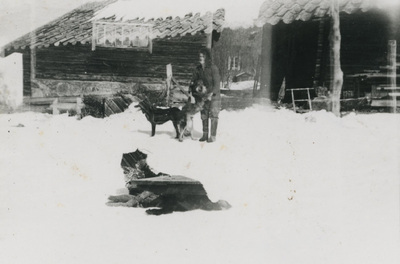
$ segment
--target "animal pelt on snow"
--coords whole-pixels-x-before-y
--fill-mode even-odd
[[[174,188],[174,192],[165,192],[164,188],[158,189],[159,185],[145,185],[141,187],[134,183],[135,180],[140,180],[145,178],[164,177],[172,177],[168,174],[164,173],[155,173],[149,166],[146,161],[147,155],[138,149],[134,152],[122,154],[121,165],[125,173],[129,172],[129,175],[125,175],[126,184],[129,194],[110,196],[106,205],[111,206],[136,207],[151,208],[145,211],[147,214],[158,215],[171,213],[175,211],[186,211],[198,209],[207,210],[226,210],[232,206],[224,200],[220,200],[215,203],[210,200],[202,184],[197,184],[191,185],[185,184],[181,185],[177,184]]]

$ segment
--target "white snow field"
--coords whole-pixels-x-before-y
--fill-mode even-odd
[[[392,114],[350,114],[340,119],[325,111],[297,114],[289,110],[279,110],[263,105],[255,105],[242,111],[221,111],[217,142],[212,144],[195,141],[188,138],[181,143],[176,140],[172,123],[157,126],[156,136],[150,137],[151,126],[142,114],[132,107],[123,113],[103,119],[86,117],[81,120],[65,115],[56,116],[34,113],[0,114],[0,263],[69,263],[142,263],[364,263],[399,263],[399,236],[400,116]],[[109,207],[105,205],[108,195],[126,193],[123,172],[120,166],[122,154],[138,149],[148,154],[148,163],[153,169],[171,174],[187,176],[201,181],[213,201],[224,198],[233,206],[228,211],[188,211],[159,216],[146,215],[143,208]],[[195,118],[195,138],[201,137],[201,122],[198,114]]]

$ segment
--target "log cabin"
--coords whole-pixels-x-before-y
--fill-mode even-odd
[[[16,52],[23,54],[23,93],[26,98],[39,98],[69,96],[80,96],[90,94],[109,94],[130,89],[139,83],[143,85],[148,89],[165,89],[166,65],[171,63],[174,77],[182,86],[190,81],[192,70],[198,59],[198,50],[202,47],[212,48],[213,42],[218,41],[222,29],[225,13],[224,9],[218,9],[215,13],[208,12],[202,15],[198,13],[189,13],[183,17],[149,18],[139,18],[126,20],[118,19],[116,15],[105,17],[96,16],[104,9],[117,1],[109,0],[108,1],[87,3],[77,8],[55,20],[19,38],[4,46],[0,51],[4,57]]]
[[[317,0],[313,1],[301,0],[266,0],[261,7],[259,16],[256,23],[263,28],[261,63],[261,83],[259,95],[274,100],[278,99],[279,91],[284,84],[286,89],[321,87],[329,88],[331,83],[330,54],[331,50],[329,36],[331,30],[330,5],[330,0]],[[372,95],[376,86],[388,84],[389,44],[392,40],[396,40],[396,48],[400,42],[399,18],[400,10],[398,5],[379,4],[379,1],[367,0],[340,0],[341,66],[344,76],[341,98],[357,98]],[[291,93],[286,92],[286,101],[290,101]]]

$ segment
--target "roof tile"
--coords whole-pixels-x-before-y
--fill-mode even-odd
[[[36,38],[32,43],[38,46],[44,46],[53,45],[57,46],[60,44],[66,45],[69,43],[76,44],[77,42],[84,43],[91,43],[92,25],[91,19],[94,17],[94,13],[117,0],[108,0],[108,1],[88,3],[79,8],[75,9],[59,18],[39,28],[35,31],[27,34],[6,45],[4,49],[15,48],[13,49],[24,48],[28,45],[31,45],[32,34],[36,34]],[[222,31],[225,14],[224,9],[219,9],[214,14],[208,13],[202,16],[198,13],[194,14],[190,13],[183,17],[168,17],[167,19],[157,18],[149,18],[146,22],[144,18],[139,18],[125,22],[128,23],[148,23],[153,24],[153,28],[152,32],[153,38],[161,38],[185,34],[189,33],[194,34],[200,31],[205,31],[210,32],[213,30]],[[111,22],[115,21],[115,16],[110,16],[100,21]]]
[[[285,23],[290,23],[296,20],[306,21],[314,17],[322,17],[329,14],[331,0],[267,0],[261,5],[258,20],[257,18],[256,24],[260,26],[265,23],[269,23],[274,25],[282,21]],[[372,2],[372,0],[340,0],[340,10],[351,14],[359,10],[366,11],[376,6]]]
[[[284,23],[288,24],[293,22],[295,18],[294,14],[290,11],[288,11],[283,17],[282,19]]]

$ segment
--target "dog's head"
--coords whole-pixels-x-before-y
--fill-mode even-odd
[[[199,94],[206,94],[207,90],[205,85],[204,84],[202,80],[199,80],[197,83],[196,88],[195,86],[195,91]]]

